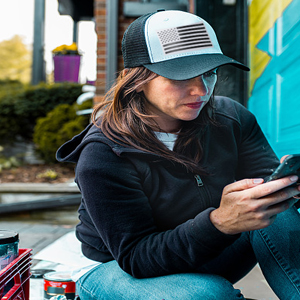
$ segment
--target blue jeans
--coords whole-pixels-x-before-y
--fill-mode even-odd
[[[134,278],[120,269],[116,261],[101,264],[82,276],[76,283],[77,292],[82,300],[109,300],[124,299],[133,300],[137,299],[146,300],[171,300],[175,299],[186,300],[192,299],[219,300],[234,300],[245,299],[240,291],[233,288],[233,284],[247,274],[258,262],[266,279],[273,290],[281,300],[296,300],[300,298],[300,214],[294,207],[278,215],[274,223],[267,228],[251,232],[243,233],[237,241],[225,249],[221,255],[200,268],[199,273],[185,274],[177,274],[153,278],[141,279]]]

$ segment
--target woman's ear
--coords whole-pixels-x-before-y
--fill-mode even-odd
[[[142,80],[136,82],[136,87],[135,91],[138,93],[145,91],[144,90],[145,83],[142,83]]]
[[[120,74],[122,78],[126,76],[129,70],[130,69],[124,69],[122,70],[121,70]]]
[[[139,85],[141,86],[137,87],[136,92],[138,93],[143,92],[143,85]]]
[[[129,68],[126,68],[121,71],[121,76],[124,77],[127,75],[130,70]],[[143,91],[143,89],[142,85],[138,85],[138,86],[135,91],[138,93]]]

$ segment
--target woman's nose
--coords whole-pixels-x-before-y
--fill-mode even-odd
[[[208,89],[207,84],[205,80],[202,75],[191,79],[190,86],[190,94],[193,95],[205,96],[208,92]]]

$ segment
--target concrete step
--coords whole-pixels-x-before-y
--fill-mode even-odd
[[[54,184],[48,183],[1,183],[0,186],[0,193],[76,193],[80,192],[77,185],[74,183],[58,183]]]

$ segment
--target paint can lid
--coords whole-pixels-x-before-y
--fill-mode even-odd
[[[17,232],[5,230],[0,230],[0,245],[8,244],[18,242],[19,238],[19,234]]]
[[[43,276],[47,273],[56,271],[52,269],[31,269],[31,277],[32,279],[36,279],[43,278]]]
[[[72,281],[71,276],[71,272],[65,271],[67,272],[63,272],[63,271],[61,272],[52,272],[48,273],[43,276],[45,280],[52,281],[65,282]]]

